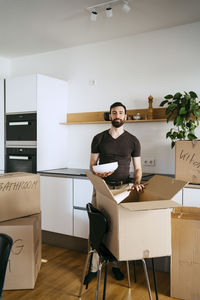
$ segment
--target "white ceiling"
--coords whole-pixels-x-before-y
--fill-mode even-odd
[[[97,22],[91,22],[89,18],[89,14],[86,8],[90,6],[105,2],[104,0],[0,0],[0,56],[10,58],[57,50],[78,45],[118,38],[121,37],[155,30],[200,21],[200,0],[128,0],[132,10],[128,13],[123,12],[120,5],[113,6],[113,18],[106,18],[103,12],[98,16]]]

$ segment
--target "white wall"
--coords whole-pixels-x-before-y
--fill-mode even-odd
[[[11,61],[5,58],[0,57],[0,78],[2,78],[2,79],[9,76],[10,74],[10,67],[11,67],[10,65]]]
[[[11,76],[35,73],[40,73],[60,78],[69,81],[69,112],[77,112],[107,110],[114,101],[121,100],[129,109],[148,108],[148,97],[151,93],[154,97],[153,107],[157,107],[166,94],[194,90],[200,97],[200,62],[199,57],[200,41],[199,37],[200,27],[200,22],[152,32],[99,43],[91,44],[38,55],[23,57],[12,60]],[[161,173],[174,173],[174,153],[170,148],[170,141],[165,140],[165,134],[172,124],[158,123],[126,124],[126,129],[139,138],[142,145],[142,156],[146,158],[152,158],[156,160],[156,166],[151,168],[143,168],[144,171],[153,171]],[[88,168],[91,139],[97,133],[108,128],[106,124],[98,125],[69,125],[70,147],[68,159],[68,167]],[[91,86],[91,80],[95,80],[96,84]],[[200,139],[200,128],[197,135]]]

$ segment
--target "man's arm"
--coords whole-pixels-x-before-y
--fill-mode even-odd
[[[93,171],[93,167],[95,164],[96,166],[99,158],[99,153],[91,153],[90,158],[90,171],[95,174],[95,172]]]
[[[134,157],[132,158],[134,170],[134,181],[133,186],[132,188],[137,190],[138,192],[143,190],[144,189],[144,185],[142,184],[140,184],[142,176],[142,170],[141,161],[141,157]]]

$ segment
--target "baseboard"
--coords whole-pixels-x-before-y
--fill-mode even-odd
[[[48,231],[42,230],[42,242],[51,245],[65,248],[82,252],[87,253],[88,249],[88,240],[86,239],[81,238],[52,232]]]

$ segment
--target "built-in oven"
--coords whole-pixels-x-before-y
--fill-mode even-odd
[[[6,140],[9,141],[36,141],[37,139],[37,115],[38,114],[30,112],[32,113],[27,113],[7,114],[6,117]]]
[[[36,173],[37,171],[37,151],[36,147],[34,148],[30,148],[26,146],[22,147],[17,147],[13,146],[11,147],[7,147],[6,150],[6,172],[23,172]]]

